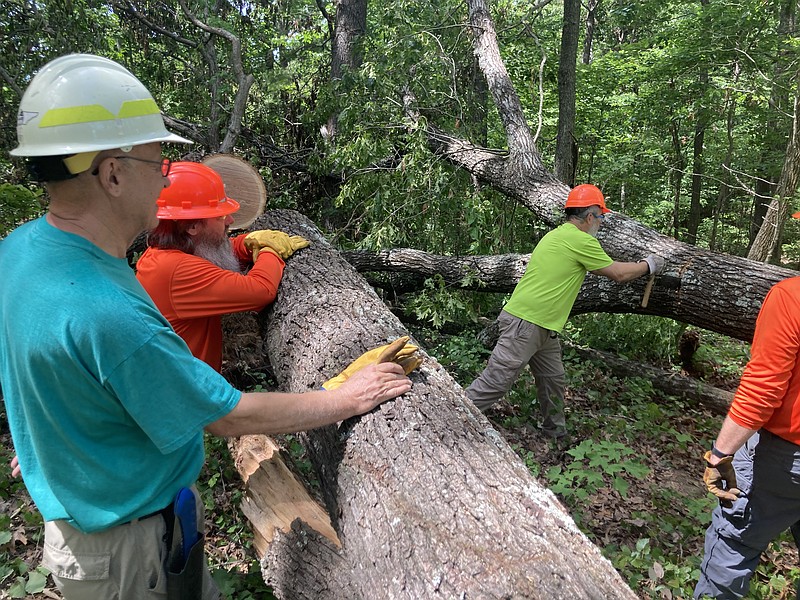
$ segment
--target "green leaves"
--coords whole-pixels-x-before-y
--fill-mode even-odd
[[[4,236],[13,229],[24,222],[42,214],[43,208],[41,201],[43,191],[40,187],[32,190],[24,186],[0,183],[0,237]]]
[[[551,490],[561,495],[571,504],[576,500],[583,500],[603,487],[609,479],[612,486],[623,497],[627,496],[629,484],[626,480],[626,475],[634,479],[643,480],[651,470],[640,461],[629,458],[634,451],[620,442],[585,440],[565,453],[575,459],[564,467],[557,465],[549,469],[546,475]]]

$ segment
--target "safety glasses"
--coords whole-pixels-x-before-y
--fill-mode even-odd
[[[170,172],[172,163],[171,159],[165,158],[158,160],[151,160],[130,156],[113,156],[108,158],[131,160],[147,163],[156,164],[160,164],[161,173],[163,177],[167,177]],[[99,172],[99,166],[91,174],[96,176]]]

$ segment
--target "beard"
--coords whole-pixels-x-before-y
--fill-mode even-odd
[[[241,266],[238,259],[235,254],[231,242],[228,237],[224,235],[218,238],[213,238],[203,235],[200,239],[196,240],[194,254],[199,257],[202,258],[223,269],[239,273],[241,272]]]

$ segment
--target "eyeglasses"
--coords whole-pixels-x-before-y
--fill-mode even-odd
[[[597,219],[604,220],[606,216],[605,214],[601,213],[598,214],[594,213],[589,213]]]
[[[168,158],[164,158],[160,160],[151,160],[130,156],[112,156],[108,158],[134,160],[136,161],[160,165],[161,173],[163,177],[167,177],[171,170],[172,161]],[[99,172],[99,165],[91,174],[97,176]]]

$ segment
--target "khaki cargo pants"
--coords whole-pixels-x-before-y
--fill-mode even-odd
[[[543,432],[552,437],[560,437],[566,434],[564,407],[564,395],[565,377],[561,354],[561,347],[556,333],[502,311],[498,318],[500,336],[485,369],[465,391],[477,408],[484,412],[511,389],[524,367],[528,365],[535,379]]]
[[[88,534],[82,532],[61,520],[46,522],[43,566],[50,570],[57,587],[66,600],[167,600],[167,577],[164,561],[167,550],[164,540],[166,528],[165,520],[160,514],[148,518],[140,519],[102,531]],[[219,600],[220,593],[209,572],[206,563],[203,586],[203,598],[197,600]]]

